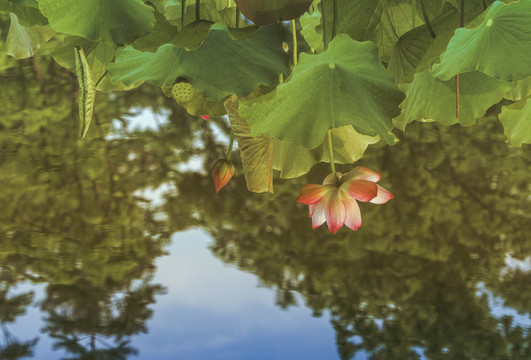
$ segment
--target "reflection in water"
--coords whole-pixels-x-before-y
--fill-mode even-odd
[[[214,240],[211,250],[219,258],[257,276],[260,282],[277,290],[277,304],[284,309],[295,304],[298,292],[316,317],[330,311],[340,357],[345,360],[365,351],[374,359],[434,359],[531,359],[529,330],[509,316],[493,316],[487,297],[495,296],[522,315],[531,313],[529,286],[531,272],[524,267],[506,267],[506,253],[519,260],[531,255],[531,188],[529,184],[531,161],[530,148],[516,149],[504,143],[502,131],[496,121],[482,118],[480,126],[469,128],[413,124],[394,147],[374,146],[360,164],[383,172],[383,185],[394,193],[395,199],[384,206],[361,206],[364,224],[356,233],[343,229],[331,236],[325,228],[311,230],[306,208],[294,202],[302,185],[325,177],[327,166],[317,167],[307,179],[277,181],[274,195],[248,193],[241,172],[215,197],[208,169],[224,150],[216,141],[209,123],[192,119],[155,89],[144,87],[127,93],[98,94],[95,116],[87,141],[77,140],[77,114],[73,77],[48,60],[14,63],[1,74],[0,163],[0,200],[4,207],[0,215],[0,320],[4,334],[0,357],[14,359],[31,355],[37,339],[19,340],[6,329],[32,303],[33,293],[13,293],[9,290],[24,280],[46,284],[46,297],[39,305],[46,321],[42,331],[55,339],[55,347],[69,353],[70,358],[124,359],[137,352],[130,342],[131,335],[146,331],[146,320],[151,317],[155,296],[164,292],[163,284],[153,284],[154,261],[163,254],[171,233],[199,226],[208,229]],[[133,109],[168,110],[169,122],[154,130],[127,131],[127,126],[113,136],[112,120],[124,121]],[[140,195],[144,189],[170,185],[176,193],[165,195],[160,208],[152,208]],[[197,154],[205,158],[205,172],[186,172],[181,165]]]

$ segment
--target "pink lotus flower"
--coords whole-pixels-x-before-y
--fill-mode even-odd
[[[212,174],[214,181],[215,185],[216,193],[227,184],[232,177],[234,173],[235,169],[233,164],[229,160],[223,159],[218,159],[214,165],[212,170]]]
[[[302,203],[309,205],[309,217],[312,217],[312,225],[314,229],[320,226],[326,221],[329,229],[334,234],[344,225],[353,230],[357,230],[362,224],[361,213],[356,200],[364,202],[370,202],[376,204],[383,204],[393,198],[393,195],[387,190],[376,183],[381,179],[381,174],[364,167],[359,166],[344,175],[337,173],[337,178],[332,174],[328,175],[324,180],[323,185],[313,184],[307,184],[301,189],[301,193],[296,201]]]
[[[209,121],[210,116],[208,115],[200,115],[199,117],[206,121]]]

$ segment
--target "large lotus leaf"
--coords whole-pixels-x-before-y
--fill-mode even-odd
[[[296,144],[275,139],[274,144],[274,166],[275,170],[280,170],[280,178],[293,178],[301,176],[307,173],[313,165],[319,162],[330,162],[328,142],[323,139],[323,143],[315,149],[309,150]],[[351,125],[341,127],[332,129],[332,140],[334,152],[334,163],[345,164],[353,163],[362,157],[368,145],[377,143],[380,139],[378,136],[374,137],[358,134]]]
[[[41,44],[49,40],[55,33],[49,26],[35,25],[31,27],[25,27],[20,24],[16,15],[12,13],[10,15],[11,19],[10,26],[5,45],[7,54],[19,59],[31,57],[40,48]]]
[[[531,57],[531,1],[525,0],[519,2],[507,4],[497,1],[489,9],[482,23],[476,29],[458,29],[449,44],[446,52],[442,54],[440,63],[433,66],[433,71],[435,75],[443,80],[449,80],[457,74],[478,70],[492,77],[509,81],[515,81],[531,76],[531,67],[528,62]]]
[[[403,110],[402,117],[396,126],[403,130],[407,124],[415,120],[433,120],[445,125],[459,123],[464,126],[474,125],[477,118],[483,116],[488,108],[499,102],[512,87],[510,83],[492,78],[477,71],[467,73],[460,75],[460,119],[456,118],[456,91],[455,80],[443,81],[433,76],[430,71],[425,71],[415,75],[413,83],[408,88],[405,101],[401,106]]]
[[[379,135],[389,143],[393,143],[396,139],[390,132],[392,125],[391,119],[400,113],[398,105],[404,98],[404,94],[394,88],[393,80],[379,61],[376,46],[370,42],[361,43],[353,40],[347,35],[340,34],[330,44],[327,50],[317,55],[301,54],[300,63],[294,67],[291,77],[288,82],[279,85],[275,91],[257,99],[242,103],[240,107],[240,114],[251,126],[253,135],[264,134],[268,136],[287,141],[312,149],[320,145],[328,129],[347,125],[351,125],[360,133],[372,136]]]
[[[504,128],[504,132],[512,144],[519,147],[524,143],[531,144],[531,97],[520,101],[510,106],[503,108],[499,116],[499,118]]]
[[[99,40],[110,44],[123,45],[131,43],[136,39],[150,32],[155,22],[154,11],[152,7],[143,4],[141,0],[86,0],[82,1],[74,0],[39,0],[40,9],[48,19],[52,28],[60,33],[80,36],[92,40]]]
[[[264,25],[296,18],[303,14],[310,6],[313,0],[235,0],[243,15],[258,25]]]
[[[199,48],[193,51],[187,51],[183,48],[169,44],[161,46],[156,53],[141,52],[132,48],[126,48],[117,52],[116,62],[108,67],[114,81],[121,81],[127,85],[143,80],[157,86],[166,87],[171,86],[178,77],[182,77],[190,81],[196,91],[202,92],[207,100],[218,101],[233,93],[239,96],[246,96],[261,84],[271,86],[277,82],[279,74],[287,71],[288,56],[282,49],[283,31],[280,25],[275,24],[260,28],[254,38],[248,41],[233,40],[225,26],[221,25],[212,26],[208,37]]]
[[[251,135],[251,130],[248,124],[238,115],[238,98],[233,95],[225,101],[226,110],[229,117],[234,135],[238,143],[247,185],[249,190],[255,192],[273,192],[273,139],[262,135],[255,137]]]

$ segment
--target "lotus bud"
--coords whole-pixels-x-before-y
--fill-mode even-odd
[[[227,184],[232,177],[234,173],[235,169],[233,164],[229,160],[223,159],[218,159],[214,165],[212,171],[212,176],[214,180],[216,191],[216,193]]]

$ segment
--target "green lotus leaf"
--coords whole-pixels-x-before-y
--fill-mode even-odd
[[[443,80],[449,80],[457,74],[478,70],[492,77],[508,81],[515,81],[531,76],[531,68],[528,63],[531,56],[531,1],[524,0],[516,3],[505,4],[499,1],[494,2],[488,11],[482,23],[476,29],[468,29],[464,28],[456,30],[455,35],[448,45],[446,52],[442,54],[440,62],[432,67],[434,74]]]
[[[403,130],[407,124],[415,120],[433,120],[445,125],[450,125],[458,123],[464,126],[470,126],[475,124],[477,118],[483,116],[488,108],[499,102],[512,87],[510,83],[492,78],[478,71],[471,72],[460,75],[460,119],[456,118],[456,89],[455,80],[443,81],[433,76],[430,71],[428,70],[415,75],[414,81],[409,85],[404,103],[400,106],[404,109],[401,117],[395,124]]]
[[[300,63],[294,67],[291,77],[288,82],[278,85],[275,91],[259,98],[245,102],[240,105],[240,114],[251,126],[253,135],[262,134],[312,149],[320,145],[328,129],[348,125],[352,125],[356,131],[362,134],[373,136],[379,135],[389,143],[394,143],[395,137],[389,132],[392,128],[391,118],[397,116],[400,112],[398,105],[404,98],[404,94],[394,88],[392,78],[379,61],[376,46],[370,42],[361,43],[353,40],[347,35],[340,34],[330,44],[327,50],[317,55],[301,54]]]
[[[197,50],[187,51],[183,48],[168,44],[161,46],[156,53],[142,52],[129,47],[118,51],[115,63],[108,66],[114,83],[119,80],[128,86],[142,79],[156,86],[166,87],[171,86],[177,78],[182,77],[189,80],[195,90],[204,94],[205,99],[216,102],[233,93],[239,96],[246,96],[253,90],[261,85],[273,86],[278,80],[279,74],[287,71],[288,58],[286,53],[282,50],[283,32],[281,26],[277,24],[261,27],[254,38],[248,41],[234,40],[230,37],[226,26],[219,24],[211,27],[208,37]]]
[[[49,40],[55,33],[49,26],[35,25],[31,27],[25,27],[20,24],[16,15],[11,12],[10,17],[11,21],[5,45],[7,54],[19,59],[31,57],[40,48],[41,44]]]
[[[296,18],[303,14],[310,6],[313,0],[235,0],[243,15],[257,25],[264,25]]]
[[[92,40],[99,40],[110,44],[123,45],[131,43],[136,39],[150,32],[155,23],[154,10],[149,6],[143,4],[141,0],[86,0],[82,1],[74,0],[39,0],[39,5],[42,12],[48,19],[52,28],[60,33],[79,36]]]
[[[499,116],[499,118],[504,128],[504,132],[514,146],[520,147],[524,143],[531,144],[531,98],[528,98],[503,108]]]
[[[255,192],[273,192],[273,139],[262,135],[255,137],[251,135],[251,130],[248,124],[238,115],[238,98],[233,95],[225,101],[226,110],[229,117],[234,135],[238,143],[248,190]]]
[[[328,144],[325,140],[321,145],[314,149],[310,150],[296,144],[275,139],[274,144],[274,169],[280,171],[280,178],[293,178],[301,176],[309,172],[312,166],[319,162],[330,162],[330,157]],[[340,164],[351,164],[362,158],[367,146],[379,142],[380,138],[358,134],[351,125],[348,125],[332,129],[332,140],[334,152],[334,162]]]

